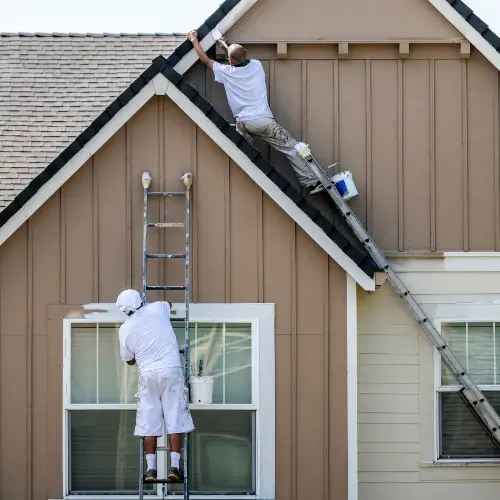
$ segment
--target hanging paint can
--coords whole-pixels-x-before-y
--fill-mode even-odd
[[[340,173],[339,173],[332,177],[332,180],[336,187],[339,193],[345,201],[349,200],[358,196],[358,192],[355,185],[351,171],[345,171]]]

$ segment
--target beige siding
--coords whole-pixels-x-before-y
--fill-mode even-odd
[[[290,44],[287,60],[277,60],[275,45],[248,45],[249,56],[261,59],[268,76],[270,102],[277,119],[296,137],[310,144],[318,160],[326,166],[338,161],[353,172],[359,195],[350,205],[384,251],[390,253],[425,254],[450,250],[500,250],[500,163],[498,151],[498,73],[474,48],[470,60],[460,59],[459,44],[412,44],[409,59],[398,59],[397,45],[351,44],[348,59],[338,59],[336,45],[308,45]],[[207,73],[207,95],[228,120],[233,120],[229,111],[223,88]],[[271,161],[286,166],[281,155],[271,152]],[[196,83],[202,68],[195,69]],[[266,8],[267,2],[263,2],[255,9]]]
[[[312,0],[305,2],[298,0],[266,0],[260,2],[241,20],[230,31],[228,39],[242,41],[332,40],[392,40],[398,38],[420,40],[446,40],[460,37],[459,32],[436,11],[427,0],[379,0],[375,2],[364,0],[328,0]]]
[[[141,170],[151,171],[154,189],[182,189],[180,175],[189,169],[194,172],[192,298],[194,302],[267,302],[276,303],[276,435],[277,499],[282,500],[347,498],[346,333],[346,274],[200,130],[167,98],[154,98],[123,128],[55,195],[0,248],[0,456],[0,498],[12,500],[43,500],[61,498],[62,481],[62,324],[59,303],[78,306],[90,302],[113,302],[123,287],[141,287],[142,209]],[[150,281],[182,283],[183,265],[175,262],[164,267],[158,263],[150,267]],[[171,231],[168,238],[152,234],[152,250],[173,252],[182,250],[183,236]],[[168,220],[183,220],[184,205],[168,200]],[[164,209],[154,201],[150,210],[154,217],[165,217]],[[176,292],[168,297],[176,301],[182,297]]]
[[[434,460],[434,347],[415,322],[400,299],[388,284],[374,294],[358,291],[358,366],[359,500],[414,499],[442,500],[443,495],[459,500],[468,500],[473,497],[484,498],[497,495],[500,479],[499,466],[448,467],[428,465]],[[445,319],[473,317],[483,317],[487,314],[498,317],[500,306],[493,303],[499,299],[498,286],[499,272],[492,272],[491,265],[486,272],[478,272],[442,259],[396,259],[394,263],[402,278],[431,319]]]

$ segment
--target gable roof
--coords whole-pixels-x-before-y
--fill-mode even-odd
[[[169,63],[182,75],[198,60],[191,46],[183,34],[16,34],[0,33],[0,212],[80,133],[89,126],[93,119],[149,65],[158,54],[168,56]],[[427,0],[437,9],[500,70],[500,38],[461,0]],[[202,46],[206,50],[216,42],[211,33],[216,26],[223,34],[259,0],[227,0],[198,28]]]
[[[186,37],[179,35],[146,35],[142,36],[100,35],[74,35],[0,34],[0,211],[66,147],[122,92],[139,76],[155,57],[161,54],[169,55]]]
[[[29,182],[0,214],[0,245],[47,199],[55,185],[62,185],[79,167],[85,159],[89,157],[154,94],[166,94],[172,97],[172,91],[177,97],[177,102],[198,125],[202,122],[214,140],[283,208],[292,216],[296,222],[360,284],[366,289],[373,289],[373,277],[378,268],[366,251],[345,234],[345,228],[339,227],[331,211],[312,205],[286,177],[267,162],[260,153],[242,138],[224,119],[182,76],[198,60],[191,43],[184,39],[166,59],[162,55],[110,104],[86,128],[83,120],[72,129],[64,124],[64,129],[60,131],[59,145],[54,145],[50,152],[56,154],[58,147],[66,147],[45,169],[39,164],[23,175]],[[499,55],[493,44],[497,43],[485,25],[479,23],[473,13],[466,10],[460,0],[428,0],[447,18],[482,52],[490,59],[500,64],[495,58]],[[202,47],[206,50],[215,43],[214,28],[223,34],[258,0],[226,0],[198,29]],[[123,83],[127,77],[131,79],[133,71],[124,76],[123,60],[118,75],[113,75],[113,80]],[[52,77],[56,83],[67,67],[59,64],[57,68],[52,68]],[[21,146],[14,146],[11,152],[3,150],[9,158],[14,156]],[[173,45],[163,46],[158,51],[168,54]],[[94,75],[99,68],[99,64],[91,64],[90,72]],[[103,74],[103,79],[88,86],[96,89],[105,78]],[[173,85],[164,85],[159,76]],[[57,124],[60,113],[52,120]],[[47,125],[44,119],[41,123],[42,129]],[[4,122],[0,111],[0,126]],[[29,93],[30,89],[22,88],[23,92]],[[53,137],[49,129],[46,137]],[[79,130],[79,136],[70,142]],[[61,70],[59,77],[54,73]],[[92,113],[88,112],[87,122]],[[358,270],[351,268],[353,263]],[[10,38],[3,34],[3,39]],[[51,147],[48,139],[47,148]],[[8,78],[16,79],[10,74]],[[206,119],[211,122],[210,128]]]

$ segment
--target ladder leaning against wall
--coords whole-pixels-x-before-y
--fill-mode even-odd
[[[500,448],[500,418],[494,409],[438,332],[429,318],[418,304],[369,234],[346,203],[344,197],[311,153],[310,149],[306,146],[297,152],[307,163],[334,202],[337,208],[358,239],[363,245],[375,262],[387,275],[389,281],[410,312],[438,351],[445,365],[460,383],[462,387],[459,392],[464,401],[473,412],[488,433],[493,442]]]
[[[184,356],[184,371],[186,387],[189,387],[190,350],[189,345],[189,314],[190,292],[190,241],[191,203],[192,173],[188,172],[182,176],[184,191],[176,192],[159,192],[149,191],[152,178],[148,172],[144,172],[141,177],[144,195],[142,265],[142,302],[147,304],[147,291],[184,291],[185,312],[184,319],[184,346],[179,350]],[[148,262],[152,259],[185,259],[185,265],[184,285],[164,285],[158,284],[148,285]],[[148,202],[150,197],[157,197],[165,199],[173,197],[185,197],[185,220],[181,222],[150,222],[148,216]],[[148,253],[148,230],[153,228],[160,229],[185,229],[185,248],[184,253]],[[183,442],[184,471],[183,492],[184,500],[189,500],[189,435],[184,433]],[[139,500],[144,500],[144,457],[144,441],[141,437],[140,444],[139,477]],[[165,497],[167,484],[172,483],[179,484],[171,480],[158,478],[154,481],[148,481],[147,484],[154,484],[161,485],[163,500]],[[159,447],[156,452],[167,452],[167,446]]]

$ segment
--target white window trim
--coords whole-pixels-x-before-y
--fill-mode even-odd
[[[274,304],[190,304],[190,322],[211,322],[226,323],[231,322],[252,323],[252,405],[190,405],[194,409],[213,409],[222,408],[227,410],[250,409],[257,409],[255,441],[256,455],[256,495],[243,495],[247,499],[262,499],[271,500],[275,499],[275,349]],[[100,405],[69,405],[69,396],[68,383],[71,379],[70,350],[71,323],[121,323],[126,319],[126,315],[120,312],[114,304],[89,304],[84,306],[84,317],[63,319],[63,499],[96,500],[105,498],[109,500],[130,500],[137,495],[68,495],[68,475],[69,471],[68,456],[69,431],[66,412],[70,409],[136,409],[136,405]],[[241,499],[241,495],[234,496],[228,495],[189,495],[194,500],[208,500],[212,498],[218,500]],[[172,320],[184,317],[185,304],[174,303],[172,307]],[[158,470],[165,470],[164,453],[160,452],[158,456]],[[152,499],[161,498],[161,491],[159,487],[156,495],[147,496]],[[170,495],[165,498],[180,500],[178,495]],[[164,437],[157,444],[164,447]],[[259,332],[254,337],[254,331]]]
[[[440,407],[438,397],[438,392],[455,392],[462,386],[447,386],[445,389],[441,384],[441,356],[436,348],[434,348],[433,360],[434,410],[434,463],[441,464],[491,464],[500,465],[500,459],[483,458],[473,459],[443,459],[439,458],[440,437]],[[442,324],[451,323],[500,322],[499,316],[476,316],[466,318],[456,317],[448,319],[441,318],[433,322],[436,329],[441,336]],[[500,384],[496,385],[479,385],[480,390],[485,391],[489,389],[500,390]]]

